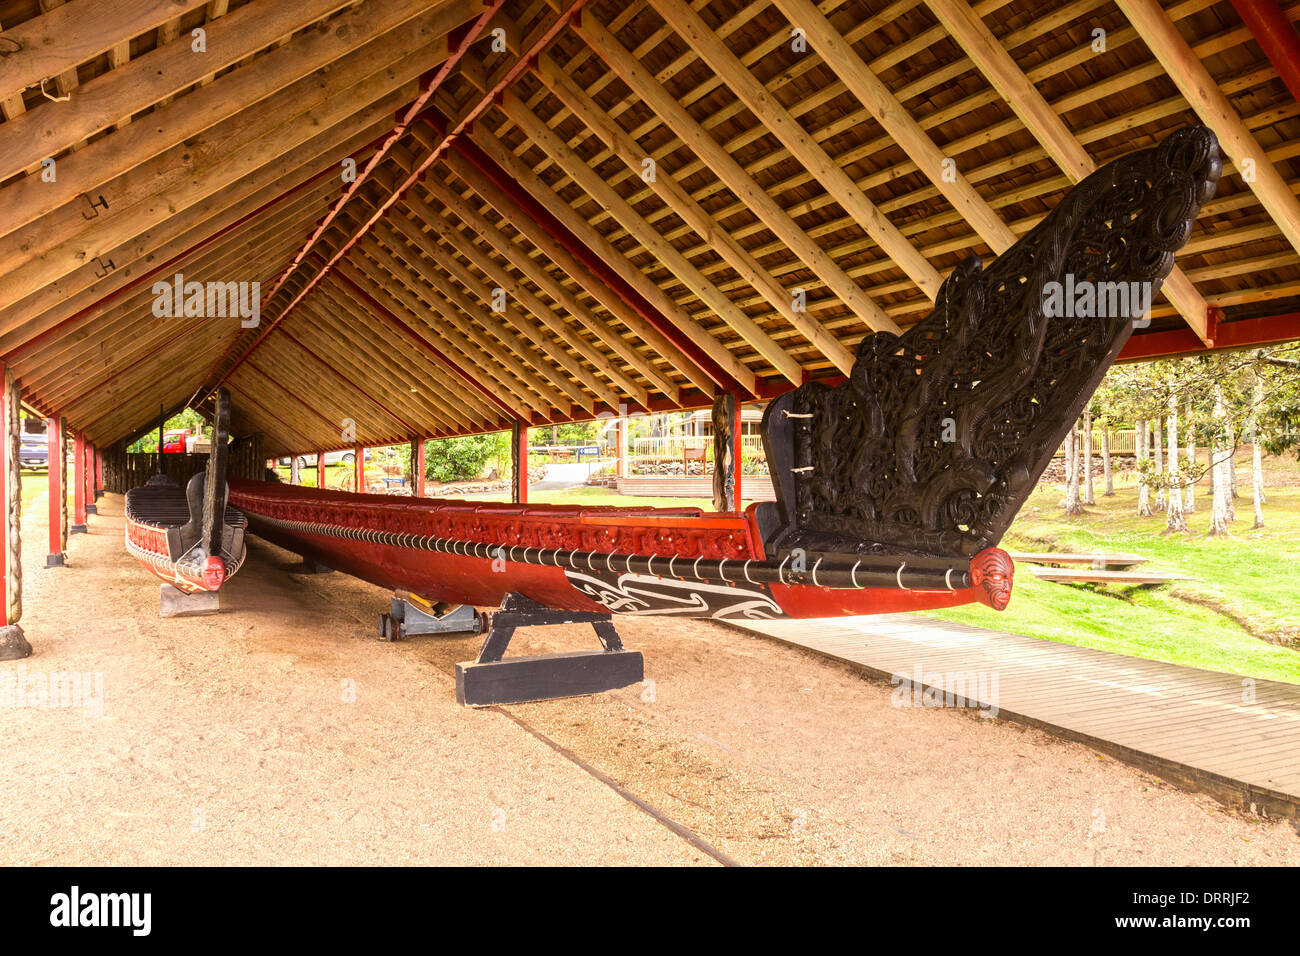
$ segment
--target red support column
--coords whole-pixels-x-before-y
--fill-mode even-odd
[[[413,492],[415,497],[424,497],[425,493],[426,473],[426,440],[422,438],[416,441],[416,459],[414,473],[414,487]]]
[[[103,461],[102,451],[96,447],[95,450],[95,476],[94,480],[95,484],[94,496],[96,500],[104,494]]]
[[[74,470],[73,481],[74,515],[73,522],[69,529],[70,534],[87,533],[87,514],[86,485],[87,473],[86,462],[86,445],[83,431],[76,431],[74,435]]]
[[[620,417],[616,424],[616,477],[621,478],[626,477],[627,433],[627,417]]]
[[[325,454],[324,450],[317,450],[317,485],[318,489],[325,489]]]
[[[366,490],[364,457],[365,448],[359,445],[354,447],[354,490],[358,493],[364,493]]]
[[[98,457],[98,448],[92,443],[86,443],[86,466],[85,491],[87,504],[85,510],[88,515],[97,514],[97,505],[98,489],[96,465]]]
[[[48,482],[49,550],[46,560],[46,568],[64,566],[64,524],[66,516],[66,490],[64,482],[65,463],[62,421],[57,415],[46,420],[48,445]]]
[[[732,434],[734,471],[733,476],[734,498],[734,506],[736,511],[742,511],[742,473],[743,397],[737,393],[735,397],[735,411]]]

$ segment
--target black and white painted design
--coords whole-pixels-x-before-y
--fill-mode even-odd
[[[769,619],[785,616],[764,585],[726,584],[692,581],[631,573],[607,572],[585,573],[565,570],[566,577],[572,586],[613,613],[632,615],[673,615],[719,619]]]

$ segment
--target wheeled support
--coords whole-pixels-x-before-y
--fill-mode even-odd
[[[544,700],[597,693],[642,682],[645,674],[642,653],[625,649],[608,613],[552,610],[520,594],[510,593],[504,598],[500,609],[490,615],[488,632],[476,661],[456,664],[456,699],[463,705],[476,706]],[[561,625],[575,623],[591,623],[603,649],[503,659],[507,647],[517,627]]]
[[[483,621],[473,606],[463,605],[452,607],[443,604],[435,605],[413,595],[400,593],[392,596],[390,612],[379,614],[379,638],[391,642],[415,635],[464,633],[482,633]]]

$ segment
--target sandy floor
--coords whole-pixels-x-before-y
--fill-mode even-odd
[[[541,863],[714,864],[714,860],[500,712],[464,710],[454,703],[453,663],[474,657],[479,639],[419,637],[395,646],[375,640],[375,620],[388,595],[343,575],[295,575],[296,558],[254,538],[250,562],[223,592],[223,615],[164,621],[156,616],[158,586],[121,548],[121,498],[106,496],[88,534],[72,538],[66,569],[43,570],[44,530],[35,520],[25,524],[27,584],[23,625],[37,653],[24,663],[27,675],[70,671],[103,673],[103,716],[78,708],[0,707],[0,863]],[[596,697],[508,708],[509,712],[741,863],[1106,864],[1300,864],[1300,832],[1291,824],[1245,817],[1090,751],[1028,729],[952,711],[892,707],[889,688],[804,652],[712,625],[659,618],[618,622],[626,644],[644,651],[650,684]],[[589,627],[519,632],[513,653],[594,647]]]

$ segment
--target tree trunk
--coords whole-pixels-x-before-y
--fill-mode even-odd
[[[1077,421],[1072,427],[1066,441],[1066,494],[1064,505],[1066,515],[1078,515],[1083,513],[1080,497],[1079,436]]]
[[[1192,406],[1190,400],[1185,406],[1185,421],[1184,425],[1187,434],[1186,443],[1186,457],[1187,463],[1185,483],[1186,487],[1184,509],[1185,514],[1195,513],[1195,470],[1196,456],[1195,433],[1192,416]]]
[[[1138,499],[1137,510],[1139,516],[1152,516],[1150,501],[1149,484],[1143,471],[1148,459],[1147,441],[1148,427],[1147,421],[1138,419],[1136,423],[1135,444],[1135,460],[1138,478]]]
[[[1214,387],[1215,400],[1213,414],[1216,440],[1210,444],[1210,473],[1212,488],[1212,505],[1209,535],[1214,537],[1225,536],[1229,533],[1227,513],[1228,483],[1221,458],[1223,454],[1221,437],[1223,433],[1225,413],[1221,387],[1216,383]]]
[[[1264,518],[1262,508],[1264,501],[1264,495],[1262,469],[1262,436],[1259,430],[1260,408],[1263,402],[1263,383],[1257,371],[1252,369],[1252,400],[1250,424],[1250,435],[1252,443],[1252,493],[1254,516],[1253,528],[1264,528]]]
[[[1164,417],[1157,417],[1153,422],[1153,430],[1154,470],[1156,494],[1154,506],[1157,511],[1164,510],[1166,497],[1164,485],[1163,438]]]
[[[1114,487],[1112,465],[1109,446],[1110,429],[1107,427],[1102,430],[1101,437],[1101,448],[1104,483],[1104,496],[1114,496],[1115,492]]]
[[[1177,435],[1177,418],[1178,414],[1176,399],[1171,396],[1169,404],[1168,425],[1168,447],[1169,451],[1167,476],[1169,485],[1167,497],[1167,522],[1164,534],[1177,533],[1184,533],[1188,531],[1183,508],[1183,494],[1180,482],[1178,455],[1179,451]]]
[[[1092,418],[1090,408],[1085,408],[1083,419],[1084,426],[1082,435],[1083,451],[1083,476],[1082,503],[1089,506],[1096,505],[1093,484],[1092,451]]]
[[[1230,495],[1229,504],[1229,520],[1233,520],[1235,516],[1235,507],[1231,502],[1239,497],[1237,478],[1234,457],[1228,460],[1228,471]],[[1230,417],[1227,421],[1227,447],[1235,453],[1236,441],[1235,427]]]

